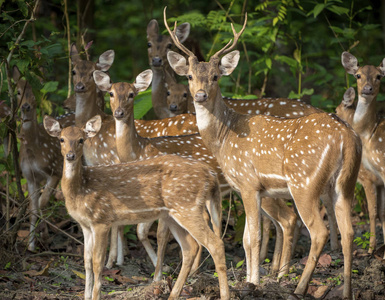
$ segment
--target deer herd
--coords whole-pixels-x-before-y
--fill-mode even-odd
[[[30,236],[27,247],[32,251],[36,250],[35,232],[39,215],[60,181],[68,212],[79,224],[84,235],[85,299],[100,299],[102,274],[107,250],[106,239],[111,240],[107,267],[124,264],[123,225],[138,224],[137,233],[155,267],[154,280],[162,280],[162,265],[170,231],[180,245],[183,259],[179,275],[169,297],[178,299],[188,275],[198,269],[203,245],[214,259],[222,299],[230,299],[230,290],[227,281],[224,243],[221,238],[222,220],[221,198],[232,189],[241,193],[246,215],[243,243],[247,271],[245,280],[257,286],[260,282],[260,262],[266,251],[266,243],[261,243],[261,227],[262,215],[272,221],[277,230],[276,247],[270,272],[280,277],[288,273],[297,222],[300,218],[311,235],[309,258],[299,282],[291,298],[305,295],[318,260],[329,236],[332,250],[342,249],[344,260],[344,279],[343,298],[352,299],[351,280],[354,230],[352,226],[351,211],[356,181],[361,182],[366,194],[370,223],[370,254],[376,249],[376,216],[380,221],[385,236],[385,121],[377,116],[376,100],[385,71],[385,58],[378,67],[370,65],[360,67],[356,58],[348,52],[342,52],[342,64],[348,74],[355,75],[357,86],[358,100],[356,105],[354,88],[347,89],[335,114],[325,112],[299,100],[262,98],[257,100],[228,99],[222,96],[219,84],[220,77],[231,75],[238,63],[241,53],[234,49],[247,24],[247,14],[240,33],[232,27],[234,38],[206,62],[198,60],[195,54],[182,44],[190,33],[190,25],[185,23],[170,30],[164,9],[164,23],[170,35],[160,35],[157,20],[151,20],[147,27],[148,55],[151,69],[140,73],[133,83],[121,82],[113,83],[108,73],[114,61],[114,50],[109,50],[101,54],[97,62],[82,60],[75,45],[71,46],[72,74],[75,94],[64,105],[73,112],[57,118],[45,116],[42,125],[37,122],[36,101],[30,85],[15,66],[13,74],[21,116],[20,143],[20,167],[27,181],[30,201]],[[134,97],[152,84],[153,109],[158,120],[134,120]],[[158,223],[156,254],[148,238],[150,227],[156,219]],[[329,225],[329,231],[320,215],[319,199],[326,207]],[[110,99],[112,115],[105,113],[105,92]],[[188,77],[188,86],[178,83],[177,75]],[[288,199],[294,200],[296,212],[286,205]],[[12,113],[1,102],[2,116]],[[179,53],[170,50],[174,45],[179,49]]]

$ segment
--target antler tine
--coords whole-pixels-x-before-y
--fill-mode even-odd
[[[234,49],[237,43],[239,38],[242,34],[245,29],[247,22],[247,13],[245,13],[245,19],[244,24],[242,28],[239,33],[236,32],[232,23],[231,26],[233,32],[234,38],[233,42],[230,40],[222,49],[215,53],[212,57],[218,57],[223,54],[227,53]],[[232,42],[232,45],[228,48],[227,48],[231,43]]]
[[[174,29],[175,30],[171,31],[167,23],[166,14],[167,5],[164,9],[164,20],[165,26],[169,33],[175,45],[182,51],[190,57],[195,57],[195,54],[184,46],[179,40],[177,36],[176,37],[177,21],[175,21]]]

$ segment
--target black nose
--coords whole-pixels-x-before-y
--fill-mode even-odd
[[[124,117],[124,113],[123,109],[121,109],[120,107],[116,109],[114,113],[114,117],[118,119],[122,118]]]
[[[71,152],[70,152],[66,154],[66,158],[68,161],[72,161],[75,160],[75,153]]]
[[[31,107],[29,103],[24,103],[21,108],[23,110],[21,111],[28,112],[31,110]]]
[[[176,111],[178,108],[179,107],[175,104],[171,104],[170,107],[170,111]]]
[[[75,91],[79,91],[77,92],[81,91],[84,91],[85,89],[85,87],[83,83],[82,82],[78,82],[80,83],[77,83],[75,87]]]
[[[205,91],[201,90],[199,90],[195,95],[195,101],[200,102],[206,101],[207,99],[207,95]]]
[[[362,93],[364,94],[371,95],[373,91],[373,90],[372,86],[368,85],[365,85],[363,88]]]
[[[159,57],[154,57],[152,60],[152,62],[153,66],[158,67],[162,65],[162,59]]]

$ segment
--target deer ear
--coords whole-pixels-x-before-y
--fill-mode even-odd
[[[355,99],[355,91],[353,87],[351,87],[347,89],[344,94],[343,97],[342,104],[343,102],[344,106],[348,106],[347,107],[352,105]]]
[[[181,44],[182,43],[188,38],[190,31],[190,23],[186,22],[187,23],[183,23],[177,27],[176,31],[176,35]]]
[[[105,72],[109,70],[109,69],[112,65],[114,61],[115,54],[114,50],[109,50],[107,51],[106,51],[102,54],[101,54],[97,63],[96,64],[97,69]]]
[[[359,66],[357,58],[353,55],[345,51],[345,52],[342,53],[341,60],[343,66],[348,74],[350,74],[355,75],[355,74],[358,70]]]
[[[95,137],[93,136],[97,135],[101,127],[102,123],[101,117],[100,115],[96,115],[88,121],[87,122],[82,130],[86,133],[87,137],[88,138]]]
[[[236,67],[238,63],[240,56],[240,54],[238,50],[235,50],[222,57],[220,66],[219,67],[219,68],[221,72],[221,76],[223,76],[230,75]]]
[[[12,76],[14,81],[17,82],[18,82],[21,77],[20,71],[19,70],[17,66],[16,65],[13,67]]]
[[[73,65],[77,63],[81,60],[75,43],[74,42],[71,46],[70,50],[70,54],[71,60]]]
[[[186,76],[188,72],[189,67],[187,65],[185,57],[173,51],[168,51],[167,56],[168,62],[169,60],[170,65],[177,74],[181,76]]]
[[[51,116],[45,115],[43,121],[44,127],[48,134],[53,137],[59,137],[62,130],[62,129],[59,122]]]
[[[381,72],[381,74],[384,78],[385,74],[385,58],[384,58],[381,63],[379,67],[379,68]]]
[[[112,86],[111,81],[109,75],[101,71],[96,70],[96,71],[93,72],[93,77],[96,84],[98,88],[102,91],[106,91],[110,90],[111,86]]]
[[[135,88],[140,92],[144,91],[148,88],[151,83],[153,75],[152,70],[148,69],[139,74],[136,78],[136,80],[134,83]]]
[[[148,23],[147,30],[147,38],[154,36],[157,37],[159,33],[159,29],[158,22],[154,19]]]

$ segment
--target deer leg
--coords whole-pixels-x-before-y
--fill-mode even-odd
[[[111,228],[103,224],[99,224],[96,226],[94,226],[93,230],[94,240],[92,254],[92,262],[94,278],[94,284],[92,292],[92,300],[99,300],[101,295],[102,273],[105,259],[106,251],[105,241],[107,240],[110,229]]]
[[[287,205],[285,200],[281,199],[264,198],[269,201],[262,200],[262,208],[270,217],[273,221],[275,225],[277,234],[274,254],[272,266],[272,273],[279,271],[279,277],[281,277],[289,272],[289,264],[291,257],[293,238],[297,220],[297,215]]]
[[[119,265],[123,265],[124,263],[124,258],[125,254],[128,254],[128,251],[127,242],[124,237],[124,226],[120,226],[119,225],[117,235],[118,233],[117,240],[117,253],[116,264]]]
[[[351,197],[347,197],[342,191],[339,195],[335,204],[335,210],[337,218],[338,225],[341,233],[341,237],[342,249],[344,257],[344,286],[343,295],[344,299],[351,299],[351,283],[352,261],[353,243],[354,233],[352,225],[351,216],[351,206],[353,198],[353,193]]]
[[[194,238],[183,228],[178,225],[175,221],[170,218],[167,220],[169,228],[175,238],[180,246],[182,250],[183,260],[181,269],[177,279],[173,288],[170,294],[169,299],[178,299],[183,287],[184,283],[185,283],[192,266],[194,262],[194,259],[198,251],[198,245]]]
[[[35,233],[36,225],[38,217],[37,216],[39,209],[38,205],[39,201],[39,186],[36,182],[32,181],[34,182],[28,182],[28,192],[30,199],[29,207],[30,213],[30,232],[28,244],[28,249],[31,251],[35,251],[36,246],[35,239]]]
[[[306,193],[302,190],[297,189],[293,186],[290,186],[291,193],[295,202],[299,214],[303,222],[309,231],[311,239],[311,246],[310,251],[306,265],[298,285],[294,293],[303,296],[306,294],[309,283],[323,248],[328,238],[328,231],[321,217],[318,203],[319,195],[312,195],[308,192]]]
[[[52,177],[48,177],[47,182],[43,191],[39,199],[39,210],[43,209],[48,204],[50,197],[61,179],[56,176],[50,176]]]
[[[229,291],[226,272],[227,268],[226,267],[224,246],[223,242],[220,237],[220,223],[216,222],[217,225],[212,227],[216,231],[215,235],[214,233],[203,219],[202,214],[191,215],[187,220],[179,215],[175,214],[172,214],[173,219],[187,230],[196,241],[207,249],[211,255],[214,261],[216,270],[218,277],[220,289],[220,295],[221,299],[229,299],[230,296]],[[216,221],[211,214],[213,222]],[[175,289],[176,283],[174,287]]]
[[[142,243],[154,266],[158,265],[157,264],[157,256],[148,238],[149,231],[153,223],[154,222],[150,222],[148,223],[142,223],[138,224],[137,229],[137,234],[139,239]]]
[[[262,218],[262,238],[261,247],[260,262],[263,263],[267,257],[268,250],[268,246],[270,231],[271,220],[265,215],[263,213]],[[262,204],[264,201],[264,197],[262,200]]]
[[[198,252],[195,258],[194,263],[192,267],[189,275],[191,276],[197,272],[199,268],[201,261],[202,251],[203,249],[201,245],[199,243],[199,247]],[[206,211],[204,211],[203,215],[207,224],[209,223],[210,219],[210,218]]]
[[[377,189],[374,183],[369,180],[365,178],[360,178],[360,182],[362,185],[364,189],[367,201],[369,217],[370,229],[370,236],[369,247],[368,251],[370,254],[374,252],[376,248],[376,229],[377,207],[377,197],[378,199]],[[379,212],[382,210],[378,210]]]
[[[381,223],[384,236],[385,238],[385,188],[382,186],[378,188],[378,215]],[[385,259],[385,252],[383,258]]]
[[[325,206],[327,213],[329,225],[330,236],[330,240],[331,250],[336,250],[340,249],[340,244],[338,240],[338,233],[336,217],[335,212],[333,208],[333,204],[328,196],[324,197],[322,197],[322,200]]]
[[[118,244],[118,226],[112,226],[111,230],[110,243],[110,249],[108,259],[106,266],[109,270],[110,269],[114,266],[113,265],[117,258]]]
[[[247,266],[247,281],[252,283],[255,285],[259,285],[260,274],[259,265],[260,252],[261,236],[261,230],[260,226],[261,222],[261,200],[259,192],[253,191],[241,191],[243,201],[246,215],[245,230],[243,241],[245,242],[244,247],[246,256]]]
[[[162,278],[162,268],[167,245],[169,238],[169,234],[170,232],[167,223],[165,219],[159,219],[158,223],[157,236],[157,242],[158,246],[157,253],[157,258],[155,266],[154,281],[160,281]],[[169,220],[168,218],[167,221]]]
[[[87,227],[81,226],[83,232],[84,238],[84,264],[86,276],[85,285],[85,292],[84,296],[86,300],[91,299],[92,295],[93,281],[94,280],[92,268],[92,260],[93,242],[93,238],[91,230]]]

